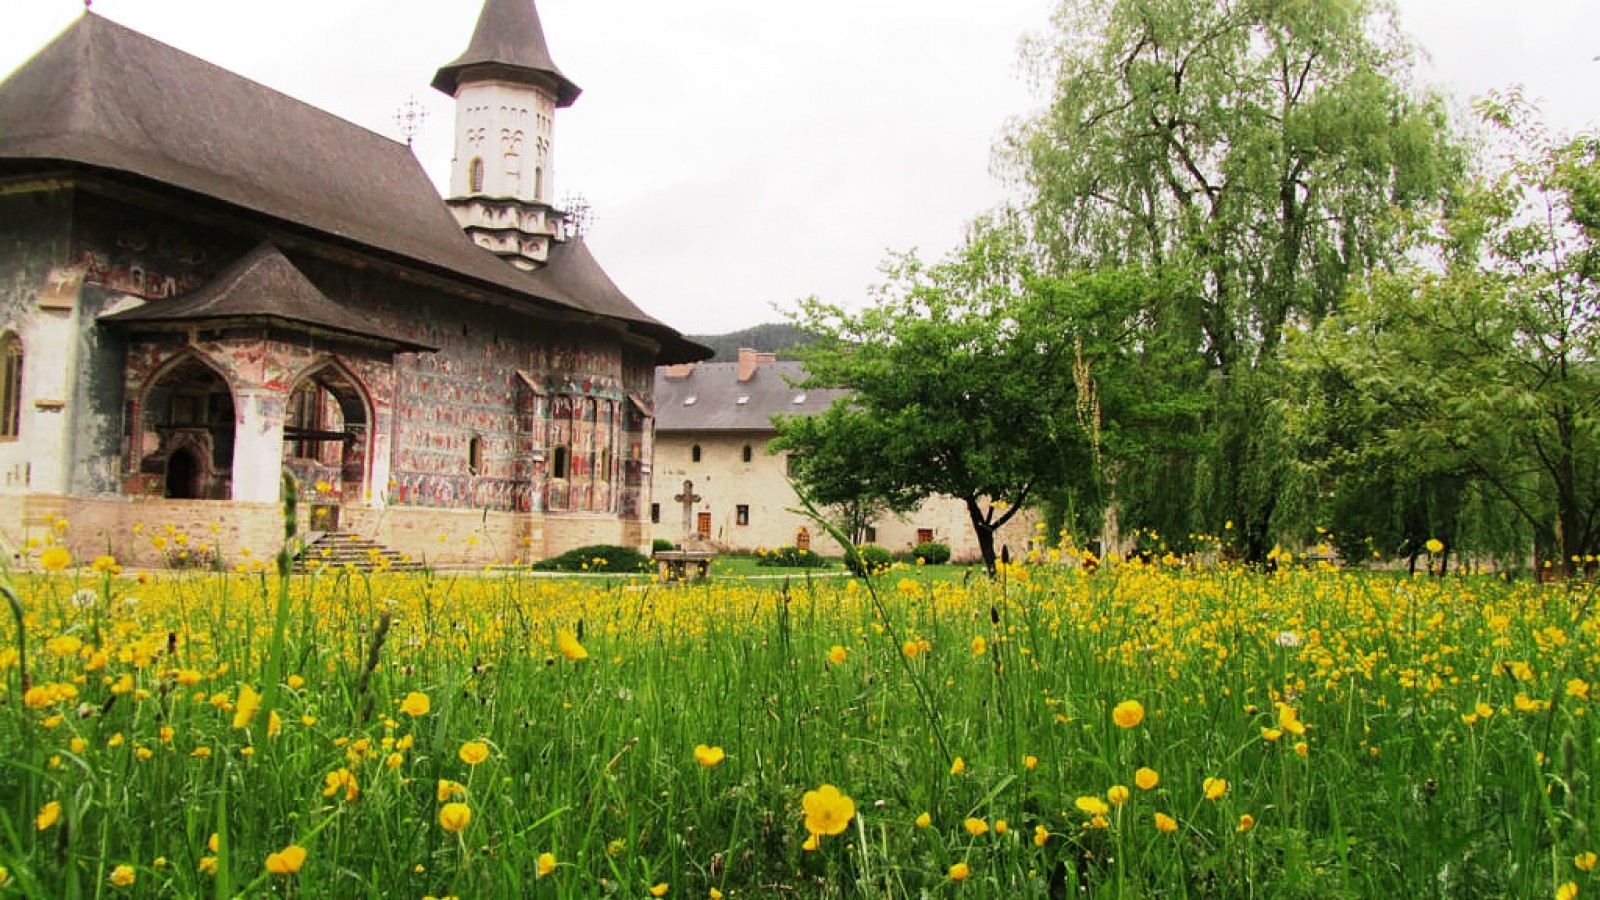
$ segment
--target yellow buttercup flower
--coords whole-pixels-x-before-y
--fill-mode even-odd
[[[664,897],[670,889],[668,883],[658,883],[649,889],[650,896],[658,898]]]
[[[36,817],[36,830],[41,831],[49,829],[59,821],[61,814],[61,804],[57,801],[49,801],[42,807]]]
[[[323,796],[334,797],[342,793],[345,802],[354,802],[359,795],[359,788],[355,775],[347,768],[341,768],[325,775]]]
[[[1115,785],[1107,790],[1107,798],[1113,806],[1120,806],[1128,800],[1132,792],[1125,785]]]
[[[566,659],[575,661],[587,659],[589,655],[587,651],[572,632],[562,631],[558,634],[557,642],[558,650]]]
[[[451,802],[442,806],[439,813],[439,821],[442,828],[449,832],[458,833],[464,830],[470,822],[472,817],[472,811],[465,803]]]
[[[971,871],[969,865],[964,862],[959,862],[950,866],[948,872],[949,878],[953,881],[959,882],[963,881],[970,876]]]
[[[282,850],[268,855],[266,861],[266,867],[269,872],[275,875],[286,876],[299,872],[307,856],[307,851],[302,846],[292,844],[287,846]]]
[[[445,803],[458,796],[466,796],[466,787],[455,781],[440,779],[437,784],[436,796],[438,802]]]
[[[701,766],[709,768],[715,766],[724,760],[726,754],[721,746],[711,747],[704,744],[699,744],[694,749],[694,756]]]
[[[840,645],[833,645],[830,649],[827,656],[830,663],[836,666],[844,664],[847,658],[847,652],[846,648]]]
[[[489,753],[488,745],[481,741],[470,741],[463,744],[458,752],[459,759],[469,766],[476,766],[487,760]]]
[[[914,821],[917,827],[922,828],[926,828],[930,826],[932,821],[930,812],[923,811]]]
[[[1154,813],[1154,823],[1157,830],[1168,833],[1176,831],[1178,827],[1177,821],[1171,816],[1160,812]]]
[[[966,767],[965,760],[960,756],[956,756],[949,769],[951,775],[958,775],[965,771]]]
[[[1023,765],[1026,770],[1033,770],[1037,765],[1039,761],[1037,756],[1031,755],[1025,755],[1023,758]]]
[[[1574,866],[1581,871],[1591,871],[1595,869],[1597,863],[1600,859],[1594,851],[1588,851],[1577,854],[1574,858]]]
[[[260,694],[247,684],[241,684],[236,702],[232,724],[233,729],[242,729],[248,727],[258,710],[261,700]]]
[[[46,571],[61,571],[71,564],[71,554],[66,548],[59,546],[53,546],[46,549],[40,554],[39,563]]]
[[[1145,714],[1143,704],[1136,700],[1126,700],[1116,705],[1112,712],[1112,719],[1118,727],[1125,729],[1134,728],[1142,722]]]
[[[987,651],[987,641],[983,636],[979,635],[974,637],[971,642],[971,651],[974,656],[983,656]]]
[[[1203,781],[1203,790],[1205,798],[1209,800],[1215,800],[1220,798],[1226,793],[1228,786],[1228,782],[1224,779],[1209,777]]]
[[[1153,769],[1146,767],[1142,767],[1136,771],[1134,779],[1136,786],[1143,790],[1147,791],[1155,788],[1159,783],[1159,774]]]
[[[400,705],[400,712],[413,717],[420,717],[428,714],[431,710],[431,701],[427,694],[419,692],[409,692]]]
[[[1434,538],[1429,538],[1425,543],[1425,547],[1428,553],[1433,554],[1440,554],[1444,549],[1444,545],[1442,541]]]
[[[557,868],[557,861],[555,855],[549,852],[545,852],[540,854],[537,860],[537,877],[544,877],[552,873]]]
[[[819,789],[804,793],[802,803],[805,814],[805,827],[811,835],[836,835],[843,832],[856,813],[855,801],[830,784],[824,784]]]
[[[983,819],[979,818],[969,817],[964,820],[963,825],[966,831],[973,836],[979,836],[986,833],[989,829],[988,825]]]
[[[118,888],[132,886],[136,880],[136,871],[131,865],[121,864],[114,867],[109,877],[110,883]]]
[[[1075,801],[1075,807],[1087,815],[1094,817],[1103,816],[1109,812],[1110,808],[1106,802],[1097,796],[1080,796]]]
[[[1049,838],[1049,830],[1043,825],[1036,825],[1033,838],[1033,842],[1036,846],[1041,847],[1045,846]]]
[[[1239,822],[1236,830],[1241,833],[1248,832],[1254,827],[1255,823],[1253,816],[1246,814],[1242,814],[1239,819]]]

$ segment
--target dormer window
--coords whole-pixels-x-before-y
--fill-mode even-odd
[[[750,402],[750,395],[739,395],[736,400],[736,404],[741,406],[746,405]]]
[[[696,395],[691,395],[684,398],[683,403],[684,406],[694,406],[698,399]]]
[[[793,396],[792,403],[795,405],[803,405],[807,400],[807,394],[803,393]]]

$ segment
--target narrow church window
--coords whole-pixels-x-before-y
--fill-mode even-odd
[[[13,440],[19,437],[22,389],[23,346],[16,334],[6,333],[0,340],[0,440]]]
[[[469,190],[473,193],[481,193],[484,188],[484,166],[482,158],[473,158],[469,165],[469,177],[470,185]]]
[[[475,435],[469,440],[468,451],[468,465],[469,473],[476,475],[480,474],[482,470],[482,437]]]
[[[543,171],[542,167],[536,167],[534,175],[534,200],[542,200],[543,196]]]
[[[744,463],[748,463],[752,462],[753,456],[753,451],[751,445],[747,444],[743,446],[742,453],[742,459]]]
[[[748,526],[750,523],[749,506],[745,504],[740,504],[736,506],[736,524],[740,526]]]
[[[696,444],[691,447],[691,461],[695,463],[701,462],[702,456],[702,449],[700,445]]]
[[[660,524],[661,508],[660,503],[652,503],[650,510],[650,521],[654,524]]]
[[[567,476],[568,462],[568,449],[564,446],[559,446],[554,449],[552,468],[552,477],[556,479],[565,479]]]

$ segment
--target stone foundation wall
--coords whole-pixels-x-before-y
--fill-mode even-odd
[[[272,560],[283,543],[282,509],[277,504],[251,504],[185,500],[141,500],[62,498],[34,495],[23,499],[28,509],[23,519],[22,538],[44,535],[56,516],[68,520],[68,530],[55,534],[80,563],[110,552],[122,565],[155,568],[186,565],[209,567],[214,561],[228,568],[250,559]],[[60,510],[46,515],[40,511],[44,506]],[[8,524],[18,521],[7,515]]]

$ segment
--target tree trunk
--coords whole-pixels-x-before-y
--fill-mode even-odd
[[[969,497],[964,500],[984,564],[987,573],[991,576],[995,575],[997,570],[996,564],[997,560],[994,542],[994,528],[985,518],[976,499]]]

